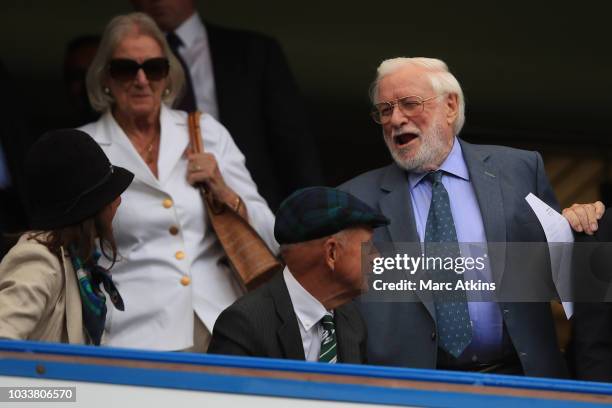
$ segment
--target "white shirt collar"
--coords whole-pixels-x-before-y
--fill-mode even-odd
[[[287,267],[284,268],[283,275],[293,306],[296,316],[306,331],[309,330],[322,319],[324,315],[329,313],[322,304],[303,287],[295,278]]]
[[[197,40],[203,40],[207,41],[207,37],[205,29],[201,19],[198,12],[195,12],[186,20],[174,31],[177,36],[183,41],[185,48],[191,48]]]

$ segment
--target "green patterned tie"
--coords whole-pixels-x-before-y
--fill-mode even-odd
[[[326,314],[321,320],[322,332],[320,353],[319,358],[319,362],[330,363],[337,363],[337,346],[335,330],[335,325],[332,315]]]

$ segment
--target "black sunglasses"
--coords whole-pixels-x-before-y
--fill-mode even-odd
[[[108,69],[111,78],[120,81],[129,81],[134,79],[140,69],[142,69],[146,75],[148,80],[155,81],[166,78],[169,72],[169,62],[167,58],[160,57],[146,60],[141,64],[134,60],[121,58],[109,60]]]

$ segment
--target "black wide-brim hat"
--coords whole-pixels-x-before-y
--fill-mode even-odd
[[[133,180],[134,174],[121,167],[112,165],[98,144],[87,133],[74,129],[63,129],[49,132],[40,137],[28,152],[25,162],[25,190],[26,206],[31,229],[42,230],[53,230],[80,223],[94,216],[124,192]]]

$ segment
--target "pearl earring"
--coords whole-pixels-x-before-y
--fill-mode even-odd
[[[103,87],[103,91],[106,95],[110,95],[110,88],[108,87]]]
[[[170,93],[171,92],[169,88],[166,88],[164,91],[164,96],[168,96]]]

